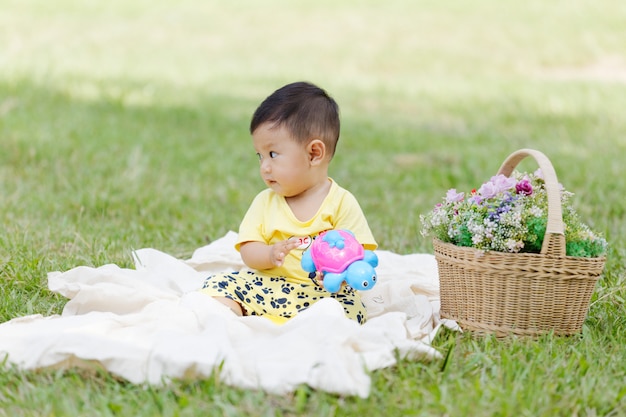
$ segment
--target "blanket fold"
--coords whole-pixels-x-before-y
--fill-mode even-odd
[[[49,289],[69,299],[61,314],[52,316],[32,315],[13,319],[0,325],[0,354],[22,369],[85,367],[101,366],[110,372],[134,383],[162,384],[173,378],[195,379],[208,377],[217,371],[225,384],[280,394],[290,392],[302,384],[333,393],[366,397],[370,390],[370,371],[395,365],[397,354],[419,360],[439,358],[440,354],[429,344],[441,323],[438,317],[438,284],[436,263],[432,255],[422,254],[401,255],[379,250],[378,283],[372,290],[361,293],[370,318],[363,326],[344,317],[341,305],[332,299],[323,299],[284,324],[278,325],[263,317],[237,317],[229,309],[197,290],[207,276],[221,271],[240,270],[244,266],[234,244],[237,233],[229,232],[223,237],[195,251],[189,260],[181,260],[154,249],[142,249],[134,252],[135,270],[106,265],[96,268],[80,266],[65,272],[51,272],[48,276]]]

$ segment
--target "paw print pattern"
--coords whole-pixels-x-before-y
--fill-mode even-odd
[[[292,303],[288,299],[283,297],[284,298],[277,298],[272,300],[271,303],[272,307],[276,309],[284,309],[288,307]]]
[[[256,294],[254,298],[257,303],[263,306],[264,304],[265,306],[265,297],[260,294]]]
[[[349,288],[343,288],[339,293],[331,294],[321,286],[314,283],[295,283],[283,277],[267,277],[257,274],[252,271],[246,271],[246,273],[225,273],[208,277],[204,282],[201,291],[212,296],[225,297],[239,302],[247,315],[271,315],[290,318],[299,312],[311,307],[314,303],[324,298],[334,298],[343,306],[346,316],[360,323],[364,323],[366,319],[366,310],[357,293]]]
[[[295,306],[298,312],[302,311],[310,307],[311,305],[311,303],[307,301],[301,304],[296,304]]]
[[[295,288],[292,284],[288,283],[284,283],[282,284],[281,285],[281,292],[285,294],[291,294],[295,289]]]
[[[365,321],[365,317],[360,313],[358,313],[356,317],[356,321],[360,324],[363,324]],[[349,313],[348,310],[344,309],[347,315]]]

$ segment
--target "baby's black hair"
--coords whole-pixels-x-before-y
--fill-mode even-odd
[[[339,138],[340,130],[339,108],[335,100],[322,89],[308,82],[296,82],[284,86],[277,90],[265,99],[256,110],[251,120],[250,129],[251,135],[261,125],[268,122],[277,126],[285,126],[296,141],[306,144],[311,139],[318,138],[324,142],[330,156],[334,155],[336,144]]]

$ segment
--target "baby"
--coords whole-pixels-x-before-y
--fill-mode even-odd
[[[377,246],[366,219],[355,197],[328,176],[328,169],[339,139],[340,125],[338,105],[323,89],[309,83],[297,82],[281,87],[263,101],[253,115],[250,127],[254,148],[260,163],[260,174],[267,187],[256,196],[240,224],[238,239],[236,245],[247,268],[239,272],[217,274],[206,279],[201,290],[229,307],[238,315],[263,315],[277,322],[283,322],[323,298],[333,298],[342,305],[347,317],[361,323],[366,321],[366,310],[357,292],[345,285],[336,293],[327,292],[319,283],[324,277],[302,270],[301,263],[302,253],[320,233],[333,229],[350,229],[365,249],[374,250]]]

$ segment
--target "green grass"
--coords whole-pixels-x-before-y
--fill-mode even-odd
[[[287,82],[303,79],[319,83],[335,96],[342,109],[342,136],[330,174],[358,197],[382,248],[401,253],[432,252],[431,244],[419,235],[419,214],[431,209],[448,188],[471,189],[492,175],[510,152],[523,147],[538,148],[550,157],[563,184],[573,192],[581,217],[606,236],[611,246],[604,275],[596,288],[581,337],[502,341],[443,331],[433,343],[449,360],[426,363],[403,360],[395,367],[373,372],[373,391],[368,399],[343,398],[302,387],[292,395],[280,397],[225,386],[217,377],[202,381],[177,381],[164,388],[138,386],[116,379],[102,371],[0,371],[0,416],[123,415],[291,416],[296,415],[498,415],[626,415],[626,310],[626,240],[624,162],[626,158],[626,4],[618,0],[497,2],[322,1],[126,1],[92,2],[28,0],[0,0],[0,322],[31,313],[51,314],[60,312],[66,300],[46,290],[46,272],[109,263],[131,266],[130,250],[150,246],[185,259],[198,247],[236,228],[252,197],[263,187],[247,130],[252,111],[267,94]]]

